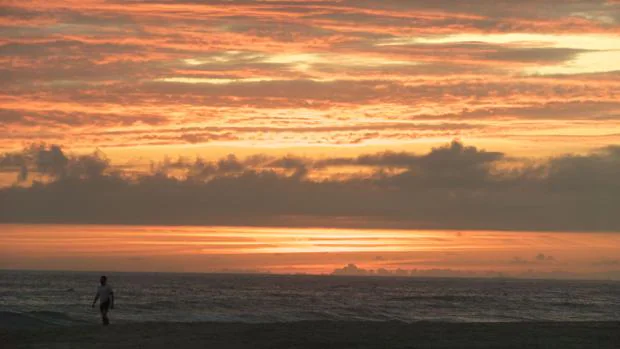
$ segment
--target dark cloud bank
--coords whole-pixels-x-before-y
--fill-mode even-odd
[[[309,159],[292,156],[277,158],[261,155],[240,159],[232,155],[216,161],[176,159],[154,164],[149,174],[136,175],[114,166],[100,153],[83,156],[70,156],[59,146],[34,145],[22,152],[1,155],[0,172],[14,172],[21,182],[34,180],[32,186],[17,185],[0,189],[0,222],[49,223],[257,225],[462,229],[586,231],[620,231],[620,146],[611,146],[587,155],[566,155],[535,162],[527,159],[513,159],[501,154],[454,142],[424,154],[386,152],[350,158]],[[361,168],[359,175],[345,178],[320,179],[312,175],[317,171],[336,171],[344,166]]]
[[[351,263],[343,267],[334,269],[331,274],[339,276],[365,276],[388,277],[437,277],[441,278],[450,277],[459,277],[466,278],[473,277],[502,278],[506,277],[515,278],[538,279],[600,279],[605,280],[616,279],[620,279],[620,271],[606,271],[590,273],[578,273],[561,270],[543,271],[538,271],[534,269],[530,269],[519,272],[506,272],[493,270],[477,271],[434,268],[435,269],[401,269],[401,268],[389,270],[384,268],[372,269],[361,268],[355,264]]]

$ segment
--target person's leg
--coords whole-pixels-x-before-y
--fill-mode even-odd
[[[105,301],[107,302],[102,302],[100,305],[100,309],[102,318],[102,322],[104,326],[109,324],[109,319],[107,315],[108,314],[109,304],[110,304],[109,301]]]
[[[108,311],[107,309],[102,313],[102,318],[104,326],[105,325],[109,325]]]

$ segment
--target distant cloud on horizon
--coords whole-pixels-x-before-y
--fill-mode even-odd
[[[331,275],[336,276],[375,277],[418,277],[441,278],[455,277],[468,278],[514,278],[537,279],[581,279],[620,280],[620,270],[613,271],[582,273],[565,271],[561,270],[547,271],[526,270],[520,271],[475,270],[457,269],[440,269],[436,268],[424,269],[386,269],[382,268],[374,269],[367,269],[359,267],[355,264],[351,263],[341,268],[337,268],[332,271]]]

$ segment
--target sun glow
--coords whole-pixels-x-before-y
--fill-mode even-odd
[[[369,268],[447,268],[455,270],[484,270],[507,271],[523,267],[547,270],[562,268],[580,271],[595,271],[597,261],[611,260],[620,253],[620,236],[616,234],[603,234],[466,231],[429,231],[419,230],[288,228],[244,227],[176,227],[136,226],[76,226],[50,225],[46,226],[4,225],[0,243],[0,252],[4,258],[0,260],[2,268],[38,268],[57,267],[86,260],[95,261],[87,265],[115,262],[119,270],[145,270],[163,267],[173,270],[215,271],[228,268],[255,268],[277,272],[291,272],[308,269],[318,273],[328,273],[335,267],[354,262]],[[543,260],[535,256],[542,251],[548,256]],[[192,267],[187,261],[202,261]]]

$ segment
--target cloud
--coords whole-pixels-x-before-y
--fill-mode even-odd
[[[540,253],[535,257],[536,261],[543,262],[551,262],[555,261],[555,258],[553,256],[542,254],[544,253]]]
[[[101,153],[80,156],[68,155],[58,146],[33,146],[20,153],[1,156],[0,164],[18,174],[23,161],[29,173],[47,176],[48,180],[36,179],[31,187],[6,187],[0,190],[0,199],[3,203],[0,222],[106,223],[123,224],[194,224],[381,227],[391,228],[526,230],[585,231],[620,231],[620,221],[615,213],[620,192],[617,173],[620,169],[620,151],[614,145],[586,155],[564,155],[541,161],[507,158],[502,154],[454,142],[424,154],[402,153],[395,157],[385,153],[332,160],[308,160],[290,155],[279,158],[260,155],[243,159],[231,155],[216,161],[177,159],[154,164],[151,173],[133,174],[115,166]],[[369,168],[345,177],[328,175],[331,171],[344,163],[363,164]],[[541,254],[532,260],[552,262],[554,257]],[[387,168],[400,165],[401,171],[389,172]]]
[[[593,263],[594,266],[598,266],[615,267],[620,267],[620,259],[604,259]]]
[[[65,175],[67,166],[69,162],[69,160],[63,152],[60,146],[56,145],[52,145],[47,148],[44,144],[37,149],[33,147],[30,151],[34,153],[34,157],[36,168],[39,172],[49,174],[53,176],[61,177]]]
[[[557,262],[558,261],[554,257],[550,255],[546,255],[542,253],[539,253],[531,259],[525,259],[521,257],[515,257],[509,262],[512,264],[524,265],[543,264],[552,264]]]
[[[370,270],[363,269],[354,264],[348,264],[348,265],[344,267],[339,269],[335,269],[332,273],[332,275],[336,275],[357,276],[365,276],[374,274],[374,271]]]
[[[18,181],[23,181],[27,180],[30,174],[37,174],[41,176],[47,176],[52,180],[80,179],[87,180],[100,177],[104,175],[106,171],[110,170],[110,162],[102,152],[96,151],[89,155],[71,156],[67,155],[59,145],[34,144],[19,153],[7,153],[0,156],[0,170],[11,171],[15,172],[18,167]]]
[[[238,145],[251,141],[257,144],[361,144],[375,142],[405,144],[413,138],[467,135],[485,138],[530,137],[532,127],[544,128],[549,136],[561,134],[575,140],[580,135],[589,134],[588,144],[599,144],[609,136],[609,122],[616,128],[619,119],[617,65],[618,4],[604,1],[545,1],[546,7],[530,0],[513,4],[483,0],[474,7],[449,1],[325,1],[302,3],[294,1],[189,1],[185,2],[149,1],[108,2],[71,0],[62,3],[19,0],[3,6],[0,79],[3,83],[0,135],[3,149],[13,149],[30,140],[36,130],[38,140],[79,146],[168,145],[220,142]],[[602,128],[584,130],[583,122],[606,122]],[[179,125],[208,128],[183,133]],[[142,134],[147,125],[152,135]]]
[[[578,273],[561,270],[545,271],[540,271],[530,270],[509,272],[492,270],[465,270],[436,268],[426,269],[391,269],[379,268],[375,270],[361,268],[356,265],[351,263],[341,268],[337,268],[332,271],[331,275],[338,276],[371,276],[394,277],[474,277],[478,278],[482,277],[491,278],[501,277],[534,279],[532,278],[549,279],[589,279],[616,280],[620,279],[620,275],[617,271],[590,273]],[[445,300],[444,297],[436,296],[436,300]]]
[[[370,145],[385,144],[391,149],[408,149],[413,142],[456,138],[481,140],[481,144],[518,144],[521,152],[560,145],[589,150],[620,141],[618,31],[620,24],[620,3],[601,0],[547,1],[527,0],[515,2],[480,0],[475,7],[463,1],[261,1],[81,1],[47,2],[24,0],[2,6],[0,56],[0,104],[0,149],[13,150],[33,141],[65,145],[40,145],[0,156],[1,177],[14,175],[20,185],[0,190],[2,221],[22,221],[231,224],[350,224],[372,226],[475,229],[618,230],[619,157],[617,145],[585,154],[560,155],[547,159],[515,159],[508,155],[454,142],[423,154],[393,151],[310,159],[295,153],[279,158],[262,154],[245,159],[234,154],[215,161],[178,159],[154,164],[151,173],[137,173],[117,167],[102,152],[77,157],[66,149],[138,147],[214,144],[218,146],[255,147]]]

